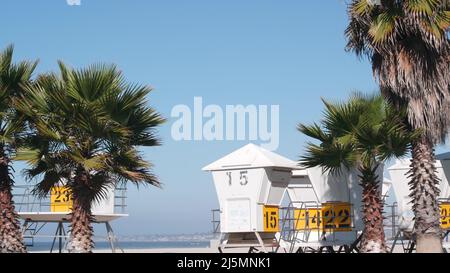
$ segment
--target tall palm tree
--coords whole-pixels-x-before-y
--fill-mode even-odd
[[[31,62],[23,61],[17,64],[13,64],[13,46],[8,46],[4,51],[0,53],[0,253],[17,252],[26,252],[26,248],[24,244],[17,215],[12,197],[12,188],[14,183],[12,174],[13,170],[11,165],[16,149],[20,144],[24,127],[23,118],[17,110],[13,107],[12,103],[13,99],[23,94],[23,84],[28,84],[31,80],[32,74],[38,62]]]
[[[411,194],[415,216],[415,235],[417,243],[417,252],[442,252],[439,206],[437,198],[439,194],[435,163],[434,145],[444,141],[448,131],[450,98],[449,88],[450,84],[450,46],[448,32],[450,24],[450,0],[352,0],[349,6],[349,14],[350,20],[346,33],[348,40],[347,49],[353,51],[360,56],[368,56],[372,63],[374,75],[379,83],[382,94],[394,104],[406,106],[409,125],[412,129],[423,129],[423,135],[413,143],[410,177]]]
[[[72,69],[60,62],[60,74],[43,75],[36,80],[36,84],[27,87],[27,95],[15,103],[31,120],[36,133],[28,138],[28,149],[20,152],[17,157],[28,162],[31,167],[26,172],[29,178],[39,178],[35,191],[40,196],[47,196],[53,187],[62,183],[72,192],[73,204],[71,215],[71,232],[68,247],[69,252],[91,252],[93,247],[92,235],[93,231],[91,224],[93,219],[91,208],[92,203],[105,197],[107,189],[120,183],[131,182],[137,185],[142,184],[160,186],[160,181],[151,173],[152,165],[144,159],[136,148],[140,146],[155,146],[160,144],[155,129],[165,121],[156,111],[147,105],[146,96],[152,91],[150,87],[126,83],[120,71],[113,66],[98,65],[78,70]]]
[[[364,228],[361,243],[361,252],[368,253],[378,253],[387,251],[383,226],[383,204],[380,186],[382,178],[377,175],[383,166],[383,162],[393,157],[401,157],[407,154],[410,143],[414,136],[406,127],[402,120],[402,116],[390,106],[386,104],[381,96],[366,96],[356,93],[348,102],[340,104],[334,104],[324,101],[325,107],[324,119],[320,123],[309,126],[299,125],[299,131],[319,142],[320,144],[308,143],[306,155],[302,157],[301,164],[306,167],[322,167],[324,171],[333,174],[339,174],[344,168],[358,170],[361,185],[363,189],[362,194],[362,205]]]

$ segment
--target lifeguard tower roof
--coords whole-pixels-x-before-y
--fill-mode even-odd
[[[242,148],[218,160],[207,166],[202,169],[204,171],[212,171],[229,170],[247,168],[245,169],[262,168],[273,167],[291,169],[300,169],[296,162],[274,153],[254,144],[248,144]]]

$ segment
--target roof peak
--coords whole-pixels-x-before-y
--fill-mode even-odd
[[[229,154],[207,166],[202,169],[205,171],[217,171],[221,170],[244,169],[256,168],[275,167],[291,169],[298,169],[296,162],[293,161],[273,152],[269,151],[258,145],[250,143],[242,147]]]

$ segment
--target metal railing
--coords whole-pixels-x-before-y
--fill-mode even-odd
[[[280,235],[277,240],[279,246],[281,241],[289,244],[288,252],[293,252],[298,244],[306,244],[312,241],[323,241],[332,244],[337,241],[337,232],[355,232],[354,221],[354,212],[353,205],[345,203],[349,215],[339,215],[336,213],[337,207],[342,207],[343,203],[335,203],[331,202],[323,204],[316,201],[308,202],[292,202],[286,207],[281,207],[279,214],[279,231]],[[220,209],[213,209],[211,211],[212,219],[211,217],[212,230],[214,234],[220,233],[221,222],[220,219]],[[348,217],[344,224],[338,225],[334,225],[337,220],[342,220],[343,216]],[[332,212],[327,215],[322,215],[324,206],[328,206],[328,210]]]
[[[339,229],[323,228],[323,215],[317,217],[317,221],[311,227],[311,213],[306,212],[315,210],[320,211],[323,204],[313,201],[311,202],[292,202],[286,207],[281,207],[279,223],[280,231],[280,240],[291,243],[289,251],[292,252],[295,247],[295,243],[307,243],[313,234],[315,238],[324,239],[323,232],[327,233],[329,243],[334,240],[336,232],[339,232]],[[398,202],[390,204],[384,204],[384,228],[386,240],[392,251],[396,245],[401,244],[405,253],[408,253],[414,250],[414,240],[410,239],[410,234],[403,234],[405,231],[400,228],[400,216],[398,210]],[[220,209],[211,210],[212,216],[211,222],[214,234],[220,233]],[[351,205],[351,226],[348,228],[355,230],[354,224],[353,205]],[[446,232],[443,241],[450,242],[450,229],[445,229]],[[450,198],[441,198],[438,203],[450,203]],[[297,212],[302,210],[305,212],[303,215]],[[334,219],[335,215],[330,219]],[[446,217],[450,218],[450,214]]]
[[[125,185],[124,186],[118,187],[115,188],[115,192],[114,196],[115,200],[114,204],[115,208],[114,209],[115,213],[119,213],[124,214],[126,213],[127,203],[126,205],[127,193],[127,189]]]
[[[322,218],[320,215],[316,215],[315,223],[317,224],[317,228],[309,225],[313,222],[313,211],[320,211],[321,205],[317,202],[290,202],[289,207],[281,207],[281,216],[280,221],[281,233],[280,240],[290,243],[290,248],[289,252],[293,252],[296,243],[307,243],[313,234],[316,233],[318,239],[321,235],[321,231],[319,227],[322,225]],[[301,212],[303,212],[303,217]]]
[[[394,203],[390,205],[386,204],[384,206],[384,222],[383,222],[386,240],[394,240],[400,228],[399,225],[398,204],[399,203],[395,202]]]
[[[16,185],[13,189],[13,199],[15,203],[16,211],[21,212],[51,212],[51,205],[50,196],[39,198],[38,196],[34,195],[32,191],[34,186],[32,185]],[[127,189],[125,186],[115,187],[114,194],[114,213],[118,213],[122,214],[126,213],[127,203],[126,205],[127,193]]]
[[[50,207],[50,197],[40,198],[32,193],[33,186],[29,185],[17,185],[13,187],[13,199],[15,203],[16,210],[19,212],[39,212],[48,211]]]
[[[212,211],[211,209],[212,215],[212,222],[211,220],[213,230],[213,234],[217,234],[220,233],[221,229],[220,224],[221,224],[220,217],[220,213],[221,213],[220,209],[213,209]]]
[[[345,210],[347,214],[336,213],[339,209],[343,212],[342,207],[344,203],[335,203],[331,202],[323,204],[316,201],[302,202],[298,202],[291,202],[288,207],[281,208],[282,219],[280,219],[280,244],[282,239],[286,243],[288,243],[289,249],[287,249],[290,253],[294,252],[299,245],[313,245],[319,242],[325,243],[332,245],[337,243],[337,232],[355,232],[354,221],[353,206],[345,202],[346,208]],[[324,210],[327,206],[329,208]]]

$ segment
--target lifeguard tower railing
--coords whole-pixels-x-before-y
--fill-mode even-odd
[[[212,233],[215,234],[219,234],[221,229],[220,214],[220,209],[213,209],[212,211],[211,209],[212,221],[211,219],[212,229]]]
[[[398,209],[398,202],[393,203],[384,205],[384,220],[383,224],[384,228],[386,244],[387,244],[389,248],[391,253],[401,251],[405,253],[412,253],[415,249],[415,242],[412,237],[413,230],[402,229],[400,225],[401,219]]]
[[[320,203],[316,201],[291,201],[287,207],[280,208],[280,233],[279,246],[285,245],[284,250],[289,253],[310,251],[315,252],[319,252],[326,251],[335,252],[334,247],[340,247],[336,252],[347,251],[351,251],[353,242],[344,242],[339,239],[338,233],[343,232],[355,232],[353,209],[353,205],[348,203],[336,202]]]
[[[328,248],[335,246],[341,247],[340,252],[345,247],[352,248],[351,244],[346,246],[337,245],[339,242],[336,236],[338,232],[355,232],[354,222],[353,207],[351,204],[347,204],[345,209],[348,213],[344,215],[340,215],[335,213],[338,207],[342,208],[342,203],[335,203],[331,202],[323,204],[313,201],[309,202],[290,202],[288,206],[279,208],[279,222],[278,220],[279,231],[278,242],[274,242],[277,247],[277,252],[283,242],[287,247],[286,252],[292,253],[297,251],[300,247],[303,250],[321,248],[320,245],[326,245],[322,248]],[[212,209],[211,214],[212,233],[216,234],[220,233],[221,222],[220,221],[220,209]],[[324,205],[327,206],[330,213],[325,212],[322,216]],[[336,223],[341,222],[341,224]]]
[[[23,221],[23,226],[22,231],[25,242],[28,247],[33,247],[35,243],[35,238],[48,239],[53,239],[50,251],[52,253],[54,249],[58,249],[60,254],[65,249],[69,235],[64,225],[68,218],[61,215],[69,212],[53,212],[58,210],[58,205],[51,202],[51,195],[41,198],[33,194],[33,185],[16,185],[13,189],[13,199],[19,216]],[[106,238],[96,236],[97,239],[105,239],[109,242],[112,252],[123,251],[118,245],[118,241],[111,226],[110,221],[122,217],[127,216],[126,211],[127,187],[121,186],[114,189],[114,206],[112,214],[106,214],[93,212],[94,222],[105,224],[107,232]],[[57,223],[57,228],[54,235],[47,235],[41,234],[44,227],[50,223]],[[52,215],[60,215],[55,219]],[[63,207],[69,202],[62,203]],[[32,218],[37,217],[36,220]]]
[[[385,237],[387,241],[394,240],[396,235],[400,228],[399,225],[399,220],[400,218],[398,212],[398,204],[399,203],[395,202],[391,204],[385,204],[384,207],[384,221],[383,223],[384,227]]]
[[[385,204],[384,209],[384,215],[385,217],[384,224],[386,241],[391,248],[391,252],[394,252],[396,246],[400,245],[404,253],[412,253],[415,249],[415,241],[413,238],[414,229],[405,229],[400,226],[401,218],[399,214],[398,207],[398,203],[394,202],[393,204]],[[444,233],[443,236],[443,246],[445,251],[449,253],[450,249],[450,198],[440,198],[438,201],[440,206],[441,220],[441,227]]]
[[[13,199],[15,203],[16,211],[21,212],[51,212],[51,204],[50,195],[41,199],[37,195],[33,194],[34,185],[16,185],[13,189]],[[127,196],[127,188],[124,186],[117,186],[114,191],[114,214],[125,214],[127,206],[126,202]]]

